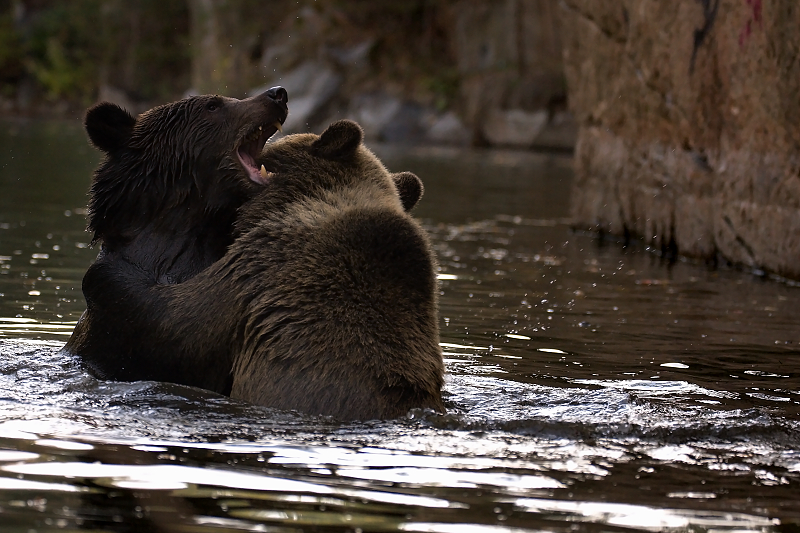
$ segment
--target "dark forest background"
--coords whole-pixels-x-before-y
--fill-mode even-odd
[[[407,115],[411,105],[431,124],[446,111],[454,114],[448,125],[462,129],[446,134],[479,143],[514,144],[513,128],[541,129],[565,108],[566,96],[556,2],[552,0],[335,0],[320,2],[309,0],[137,0],[0,0],[0,113],[7,115],[79,115],[86,106],[100,99],[116,101],[136,112],[194,93],[218,93],[240,98],[263,86],[280,83],[303,66],[321,73],[317,78],[295,77],[289,95],[316,98],[303,120],[305,125],[353,111],[354,106],[377,105],[380,111],[400,103]],[[509,122],[510,131],[500,133],[499,142],[491,142],[496,132],[482,130],[491,111],[493,125]],[[316,94],[304,95],[317,82],[324,85]],[[320,80],[326,73],[331,79],[326,85]]]

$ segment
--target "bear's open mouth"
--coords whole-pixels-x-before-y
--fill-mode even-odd
[[[262,185],[267,183],[269,176],[262,164],[261,170],[256,165],[256,160],[259,156],[268,139],[278,131],[282,131],[282,126],[279,120],[268,126],[261,125],[245,136],[236,151],[239,160],[243,168],[251,180]]]

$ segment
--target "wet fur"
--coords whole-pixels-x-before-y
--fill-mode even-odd
[[[151,340],[154,346],[166,345],[184,361],[188,373],[232,371],[231,396],[258,404],[350,419],[393,418],[415,407],[442,410],[443,361],[438,339],[436,272],[434,257],[426,234],[406,211],[422,194],[421,182],[411,173],[391,174],[361,142],[363,133],[355,123],[340,120],[321,135],[293,135],[265,147],[260,162],[274,174],[262,193],[242,207],[236,226],[237,238],[223,258],[195,277],[179,285],[137,289],[127,301],[152,321]]]
[[[135,118],[114,104],[100,103],[87,111],[85,125],[89,139],[107,155],[94,174],[89,201],[89,229],[93,234],[93,242],[101,245],[100,253],[85,275],[82,287],[88,305],[64,351],[80,356],[91,372],[104,379],[170,381],[226,392],[230,389],[229,372],[220,376],[199,370],[195,373],[185,373],[186,360],[172,352],[170,344],[152,345],[148,333],[153,326],[149,311],[129,306],[133,290],[145,291],[154,285],[182,283],[222,257],[233,240],[232,230],[237,209],[261,189],[243,173],[233,150],[242,137],[259,124],[272,124],[286,118],[286,105],[265,94],[242,101],[211,95],[193,97],[157,107]]]
[[[420,179],[409,173],[391,175],[371,152],[361,144],[362,134],[354,123],[343,121],[333,124],[320,136],[301,136],[267,147],[262,155],[266,167],[277,174],[272,187],[244,209],[236,227],[242,234],[230,251],[240,255],[237,264],[247,264],[248,277],[241,279],[237,296],[259,295],[247,303],[247,320],[243,322],[243,351],[235,361],[232,396],[264,405],[333,415],[345,419],[389,418],[403,415],[412,407],[429,407],[443,412],[441,397],[443,367],[438,335],[435,263],[426,234],[404,209],[420,198],[409,193],[412,181],[422,192]]]

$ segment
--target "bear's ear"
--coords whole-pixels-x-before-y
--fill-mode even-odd
[[[331,124],[312,145],[312,150],[315,155],[327,159],[339,159],[353,155],[363,140],[363,131],[357,123],[349,120],[341,120]]]
[[[391,175],[398,191],[404,210],[409,211],[415,206],[423,195],[424,189],[422,182],[418,176],[410,172],[402,172]]]
[[[85,116],[84,125],[91,142],[98,148],[108,153],[124,147],[129,142],[135,123],[135,118],[127,111],[116,105],[108,102],[101,102],[88,109]]]

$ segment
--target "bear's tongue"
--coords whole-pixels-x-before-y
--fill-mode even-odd
[[[241,145],[237,151],[237,155],[243,167],[251,180],[262,185],[266,183],[266,172],[261,172],[256,166],[254,154],[260,153],[260,147],[264,145],[257,140],[256,141],[246,142]]]
[[[243,167],[251,180],[262,185],[267,183],[272,173],[267,172],[262,164],[260,171],[256,165],[256,158],[260,155],[261,151],[270,137],[277,131],[282,131],[282,125],[278,120],[270,127],[266,127],[259,126],[258,131],[254,131],[252,135],[248,136],[248,140],[243,141],[237,150],[237,155]]]

